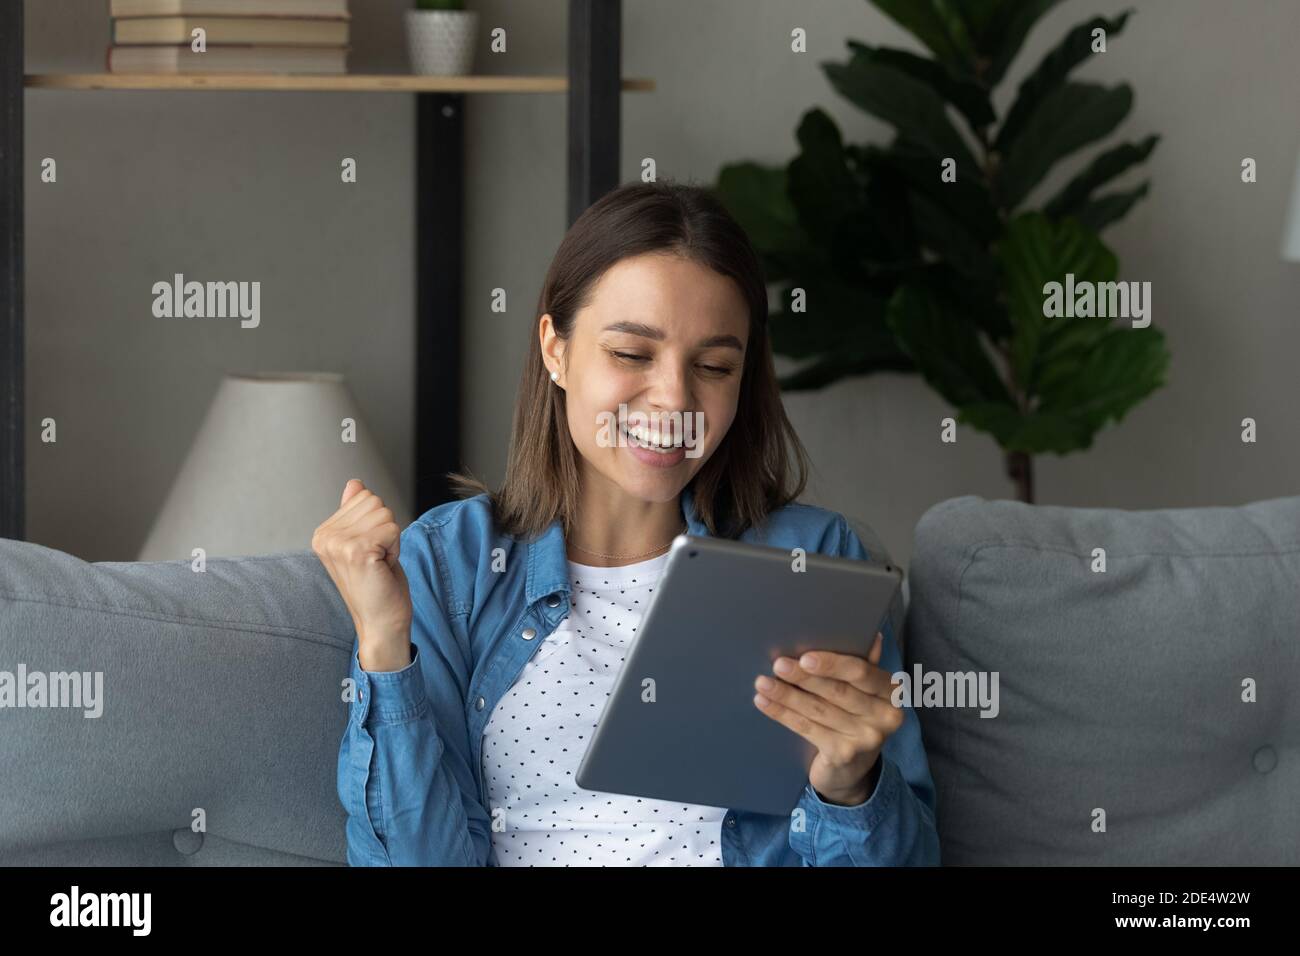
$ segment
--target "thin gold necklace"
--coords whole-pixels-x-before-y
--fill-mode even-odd
[[[689,528],[684,522],[682,528],[674,534],[673,538],[665,544],[645,553],[633,555],[626,554],[604,553],[587,549],[573,541],[569,542],[575,549],[585,554],[607,559],[632,560],[649,557],[663,551],[671,546],[673,540]]]

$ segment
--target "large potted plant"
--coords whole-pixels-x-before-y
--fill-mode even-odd
[[[416,0],[416,9],[406,11],[406,32],[412,71],[419,74],[466,75],[472,72],[473,56],[477,25],[477,12],[463,10],[463,0]]]
[[[1111,318],[1065,316],[1047,305],[1050,283],[1110,283],[1117,278],[1117,258],[1097,236],[1146,194],[1150,184],[1104,191],[1109,182],[1147,159],[1160,137],[1116,145],[1097,154],[1055,194],[1034,208],[1026,201],[1058,162],[1114,132],[1131,108],[1133,93],[1127,85],[1104,86],[1070,79],[1071,71],[1119,35],[1131,13],[1090,19],[1071,30],[1026,77],[1005,116],[996,115],[992,97],[1032,26],[1058,0],[870,0],[928,47],[931,57],[849,40],[849,61],[820,64],[836,92],[894,128],[888,144],[847,144],[831,117],[818,107],[804,113],[796,134],[801,152],[782,168],[745,161],[723,167],[714,189],[746,228],[781,295],[770,326],[774,350],[804,363],[781,381],[786,389],[816,389],[845,377],[887,370],[917,372],[957,411],[957,421],[989,434],[1000,444],[1020,501],[1033,501],[1032,455],[1087,449],[1097,431],[1162,385],[1168,357],[1160,331]]]

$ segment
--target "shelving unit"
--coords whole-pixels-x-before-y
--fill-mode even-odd
[[[567,155],[567,224],[618,182],[621,92],[654,90],[653,80],[621,78],[621,0],[568,0],[568,76],[279,75],[209,74],[25,74],[23,44],[23,0],[0,0],[0,537],[25,538],[23,246],[23,120],[25,90],[258,91],[272,93],[312,91],[413,94],[416,107],[416,191],[417,225],[416,276],[415,515],[450,496],[442,475],[461,466],[460,422],[464,169],[463,139],[466,96],[477,94],[565,94],[568,102]]]
[[[567,77],[546,75],[526,76],[485,75],[481,76],[425,76],[393,74],[295,75],[238,74],[196,74],[182,75],[93,73],[89,74],[27,74],[24,85],[29,89],[87,90],[142,90],[165,91],[189,90],[230,91],[305,91],[495,93],[568,93],[570,83]],[[624,79],[620,85],[624,92],[654,90],[654,82],[642,79]]]

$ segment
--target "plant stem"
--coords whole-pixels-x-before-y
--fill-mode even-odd
[[[1009,451],[1004,454],[1008,477],[1012,479],[1016,486],[1018,501],[1030,504],[1034,504],[1033,463],[1032,456],[1022,451]]]
[[[1022,451],[1005,451],[1004,455],[1007,474],[1015,484],[1017,499],[1031,505],[1034,501],[1033,468],[1032,455]],[[989,131],[987,126],[975,130],[981,150],[980,163],[982,174],[1000,220],[1005,224],[1008,217],[1008,210],[1004,210],[998,201],[997,178],[997,163],[992,159]],[[1029,396],[1017,381],[1009,342],[994,341],[993,345],[1005,360],[1008,391],[1015,405],[1023,415],[1028,414]],[[983,67],[982,63],[976,73],[982,77]]]

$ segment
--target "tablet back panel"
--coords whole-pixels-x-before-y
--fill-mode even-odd
[[[816,748],[754,707],[754,679],[760,674],[775,677],[770,666],[776,658],[821,649],[866,656],[903,576],[890,565],[808,553],[805,570],[795,571],[795,558],[790,551],[721,539],[681,535],[674,541],[669,560],[579,768],[576,782],[586,789],[788,816],[800,797]]]

